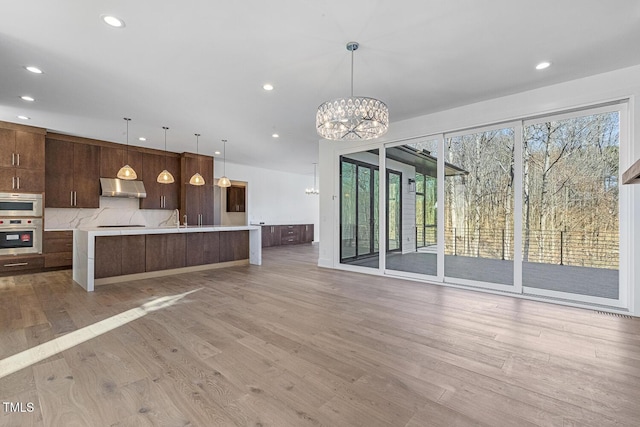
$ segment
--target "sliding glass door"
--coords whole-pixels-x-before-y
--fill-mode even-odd
[[[619,276],[619,193],[620,105],[539,119],[524,122],[522,193],[523,197],[522,230],[523,239],[522,260],[523,264],[522,279],[526,293],[607,304],[620,299]]]
[[[382,252],[384,273],[434,281],[614,307],[628,307],[627,279],[620,277],[620,265],[625,262],[620,245],[620,233],[628,231],[619,219],[629,195],[619,187],[621,146],[628,129],[626,104],[621,103],[561,114],[386,144],[381,158],[377,149],[341,156],[341,262],[380,269]]]
[[[448,161],[463,169],[465,173],[447,177],[444,184],[445,188],[444,212],[445,218],[445,276],[449,282],[491,287],[495,289],[512,290],[514,283],[514,158],[515,139],[513,126],[446,135],[445,155]]]

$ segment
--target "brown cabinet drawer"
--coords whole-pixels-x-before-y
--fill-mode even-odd
[[[56,253],[50,253],[44,255],[44,268],[63,267],[71,267],[73,259],[73,252],[58,252]]]
[[[288,225],[284,226],[280,226],[281,234],[281,245],[292,244],[296,244],[300,242],[301,234],[301,227],[298,225]]]
[[[72,239],[45,239],[43,245],[43,252],[46,254],[65,252],[72,252],[73,246]]]
[[[34,256],[27,256],[5,257],[0,258],[0,273],[10,273],[14,271],[19,271],[36,269],[40,269],[44,267],[44,257],[41,255],[36,255]]]

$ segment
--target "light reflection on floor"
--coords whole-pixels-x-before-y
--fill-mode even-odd
[[[82,328],[29,349],[0,360],[0,378],[2,378],[41,361],[56,354],[108,332],[142,317],[151,312],[172,306],[186,296],[203,288],[193,290],[172,296],[160,297],[132,309]]]

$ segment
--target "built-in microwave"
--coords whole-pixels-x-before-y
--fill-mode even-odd
[[[0,217],[42,217],[42,194],[13,193],[0,193]]]
[[[10,217],[6,218],[0,217],[0,255],[37,254],[42,252],[42,218],[14,218]]]

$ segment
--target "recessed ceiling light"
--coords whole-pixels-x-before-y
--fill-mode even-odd
[[[275,87],[271,84],[267,83],[263,85],[263,89],[267,91],[272,91],[274,88]]]
[[[108,25],[115,28],[121,28],[125,27],[125,24],[123,20],[119,18],[112,15],[101,15],[102,20]]]
[[[542,70],[548,68],[551,64],[550,62],[544,61],[546,62],[542,62],[535,66],[536,70]]]
[[[279,138],[279,134],[275,133],[273,133],[272,136],[274,138]]]
[[[146,138],[144,137],[139,137],[139,141],[146,141]]]
[[[20,119],[24,120],[28,120],[31,118],[23,115],[18,115],[20,116],[16,116]]]
[[[25,69],[33,73],[38,74],[42,74],[43,72],[42,70],[37,67],[33,66],[26,66]]]
[[[219,155],[222,153],[219,151],[215,151],[214,153],[215,155]]]
[[[20,97],[22,100],[32,102],[36,100],[34,98],[30,96],[25,95]]]

